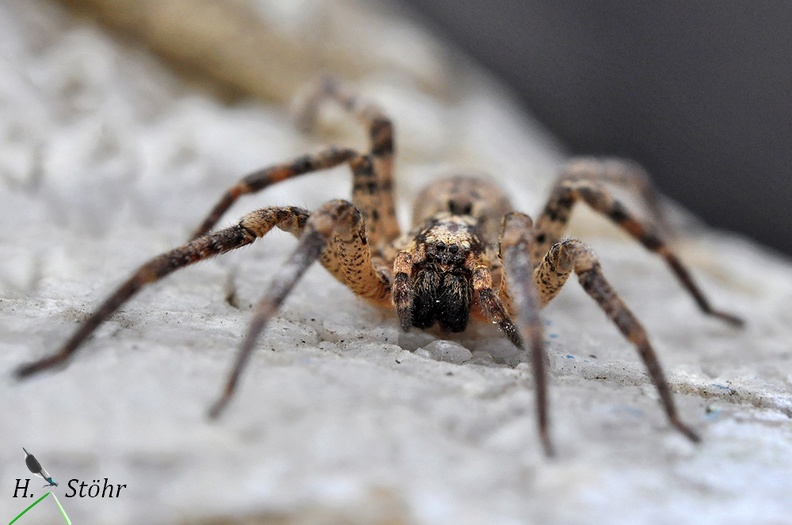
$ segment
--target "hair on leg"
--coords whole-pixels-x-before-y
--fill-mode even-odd
[[[537,265],[547,251],[559,241],[566,229],[571,211],[575,204],[580,201],[586,202],[591,208],[608,218],[638,241],[648,250],[661,256],[682,285],[693,298],[702,312],[734,326],[741,326],[744,321],[735,315],[713,308],[708,300],[694,280],[690,272],[674,252],[653,230],[652,226],[642,222],[619,201],[614,198],[608,189],[598,183],[583,179],[571,179],[560,181],[553,191],[543,212],[537,220],[536,227],[536,243],[532,251],[532,261]]]
[[[505,273],[504,283],[508,283],[509,295],[514,312],[515,322],[512,326],[517,338],[517,343],[511,336],[510,339],[521,349],[524,341],[528,344],[531,355],[531,364],[534,376],[536,395],[537,425],[541,441],[546,455],[550,456],[554,454],[552,443],[549,433],[549,419],[547,391],[547,375],[544,350],[542,321],[540,315],[541,304],[533,275],[534,271],[530,258],[531,247],[535,243],[532,220],[527,215],[519,213],[510,213],[504,217],[500,246],[500,251]]]
[[[293,207],[271,207],[255,211],[245,216],[234,226],[206,235],[154,258],[143,264],[120,286],[86,319],[61,348],[58,352],[21,366],[15,373],[19,379],[65,364],[97,327],[106,320],[143,287],[159,280],[177,270],[195,263],[250,244],[267,233],[275,226],[299,236],[309,215],[305,209]]]
[[[614,290],[605,277],[596,256],[589,247],[577,240],[565,240],[553,246],[537,269],[537,277],[552,280],[555,275],[558,282],[551,287],[554,296],[573,270],[577,275],[579,282],[590,297],[592,297],[625,337],[634,345],[647,370],[648,374],[655,386],[670,424],[694,443],[700,441],[698,435],[679,419],[671,391],[658,358],[642,325]],[[551,296],[539,299],[544,303],[549,302]],[[540,284],[539,289],[541,294],[543,289]]]
[[[273,276],[272,283],[254,310],[253,316],[221,395],[209,410],[209,417],[214,418],[219,416],[232,398],[240,378],[250,358],[257,338],[280,308],[286,298],[311,264],[318,260],[340,281],[357,294],[374,303],[385,304],[390,300],[390,281],[377,272],[372,262],[366,238],[365,227],[360,211],[347,201],[335,200],[327,203],[314,212],[307,221],[297,247]]]
[[[331,146],[323,149],[316,153],[304,155],[286,163],[276,164],[260,170],[255,171],[242,178],[224,193],[201,224],[192,235],[191,240],[210,232],[222,216],[242,195],[251,194],[262,190],[273,184],[302,175],[332,168],[349,161],[359,155],[355,150]]]

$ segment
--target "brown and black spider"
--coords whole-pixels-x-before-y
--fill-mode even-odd
[[[524,213],[515,212],[505,194],[495,186],[474,177],[456,176],[439,180],[424,188],[415,202],[411,232],[402,235],[395,214],[392,173],[394,148],[392,123],[378,106],[358,97],[352,89],[334,79],[324,79],[316,84],[303,109],[304,123],[311,123],[323,101],[333,100],[368,128],[371,149],[365,153],[342,147],[332,147],[249,174],[226,191],[188,243],[149,260],[105,300],[57,352],[20,367],[16,374],[20,379],[66,363],[89,335],[142,287],[190,264],[251,244],[277,226],[299,238],[298,246],[272,278],[272,285],[258,303],[223,392],[209,412],[212,417],[218,416],[230,401],[258,337],[308,267],[318,259],[333,276],[371,304],[395,309],[402,330],[439,325],[443,331],[463,332],[472,317],[497,324],[509,340],[520,349],[529,347],[535,384],[538,431],[546,454],[553,453],[548,429],[545,366],[540,309],[552,300],[574,270],[582,286],[637,350],[659,395],[670,424],[692,441],[699,441],[698,435],[679,419],[666,378],[644,328],[608,283],[592,250],[579,240],[562,239],[573,206],[581,200],[617,224],[649,250],[662,256],[703,312],[736,326],[743,323],[738,317],[713,309],[679,259],[652,229],[611,196],[603,181],[638,190],[648,203],[654,202],[646,174],[634,164],[617,160],[578,159],[565,166],[536,224]],[[352,202],[332,199],[313,213],[298,207],[271,206],[246,214],[235,226],[211,232],[218,220],[238,198],[296,176],[347,163],[353,172]]]

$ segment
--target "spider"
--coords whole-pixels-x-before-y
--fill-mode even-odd
[[[622,160],[583,158],[569,162],[562,170],[547,203],[535,224],[528,215],[514,211],[505,193],[492,184],[471,176],[458,175],[437,180],[421,191],[414,205],[412,229],[403,236],[395,214],[393,183],[393,123],[377,105],[359,96],[351,86],[330,77],[314,84],[301,111],[301,123],[310,127],[322,103],[333,101],[362,124],[368,132],[369,148],[366,152],[334,146],[250,173],[228,189],[197,229],[189,242],[144,263],[83,322],[59,351],[22,366],[15,372],[19,379],[65,364],[95,329],[143,287],[189,265],[250,244],[277,227],[298,237],[297,247],[272,277],[272,284],[256,307],[221,395],[209,410],[209,417],[217,418],[231,399],[257,339],[308,267],[317,260],[338,280],[372,305],[394,309],[402,330],[438,325],[442,331],[463,332],[472,318],[497,324],[509,341],[519,349],[530,351],[535,387],[536,418],[540,442],[547,456],[554,452],[549,434],[546,376],[540,309],[554,298],[573,271],[583,287],[638,352],[656,388],[669,423],[691,441],[699,441],[698,435],[680,419],[662,368],[644,328],[607,281],[595,253],[583,242],[563,237],[572,208],[581,201],[614,222],[650,251],[661,256],[703,312],[737,327],[743,323],[738,317],[712,308],[684,265],[648,222],[643,222],[612,196],[605,182],[636,190],[649,205],[656,201],[646,173],[636,165]],[[270,206],[248,213],[233,227],[212,231],[219,219],[239,197],[301,175],[344,164],[350,166],[353,177],[352,200],[331,200],[312,212],[293,206]]]

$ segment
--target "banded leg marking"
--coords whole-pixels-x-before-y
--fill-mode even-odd
[[[741,326],[744,321],[735,315],[713,308],[708,300],[694,280],[690,272],[678,257],[653,230],[650,226],[642,222],[619,201],[615,199],[605,187],[590,180],[570,180],[561,180],[554,190],[542,214],[537,221],[536,232],[536,243],[532,250],[532,260],[535,265],[539,263],[547,252],[558,242],[566,229],[570,213],[574,205],[581,200],[587,203],[591,208],[610,219],[639,242],[648,250],[661,256],[682,285],[693,298],[702,312],[734,326]]]
[[[333,274],[358,294],[373,301],[383,301],[390,297],[390,283],[382,280],[371,263],[360,213],[350,202],[336,199],[327,203],[314,212],[307,221],[297,247],[273,277],[270,287],[256,306],[246,335],[239,349],[236,359],[220,397],[210,408],[209,416],[215,418],[219,416],[233,396],[241,375],[250,359],[257,338],[280,308],[286,298],[311,264],[320,259]]]
[[[276,226],[297,236],[301,234],[309,215],[306,210],[294,207],[271,207],[255,211],[243,217],[237,225],[201,237],[154,258],[143,264],[96,309],[80,326],[66,342],[58,352],[22,366],[15,373],[19,379],[65,364],[100,324],[106,320],[143,287],[159,280],[179,269],[207,259],[250,244],[267,233]]]
[[[549,415],[547,391],[547,376],[543,338],[543,329],[540,313],[541,306],[537,289],[533,277],[533,266],[530,259],[531,248],[535,241],[532,220],[527,215],[519,213],[510,213],[504,217],[500,249],[504,271],[502,296],[511,299],[516,323],[516,336],[519,344],[510,337],[517,347],[523,348],[522,340],[528,343],[531,353],[531,364],[535,383],[536,395],[537,424],[541,442],[547,456],[552,456],[554,452],[549,432]],[[508,282],[508,295],[505,287]]]
[[[626,339],[633,343],[660,397],[661,403],[671,425],[693,442],[701,440],[696,433],[681,421],[677,413],[672,394],[657,356],[642,325],[613,289],[605,277],[596,256],[589,247],[577,240],[569,240],[556,243],[536,270],[537,282],[539,283],[540,301],[544,304],[550,301],[564,283],[573,270],[583,288],[613,322]],[[542,279],[553,281],[549,296],[545,295]]]

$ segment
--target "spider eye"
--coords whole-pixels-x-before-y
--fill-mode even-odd
[[[429,263],[438,263],[448,265],[461,265],[464,261],[464,256],[459,255],[462,250],[460,245],[456,243],[451,244],[447,244],[443,241],[439,241],[433,244],[427,245],[425,253],[425,261]]]
[[[473,204],[469,201],[461,201],[452,199],[448,201],[447,205],[449,210],[452,214],[459,215],[470,215],[472,212],[472,208]]]

